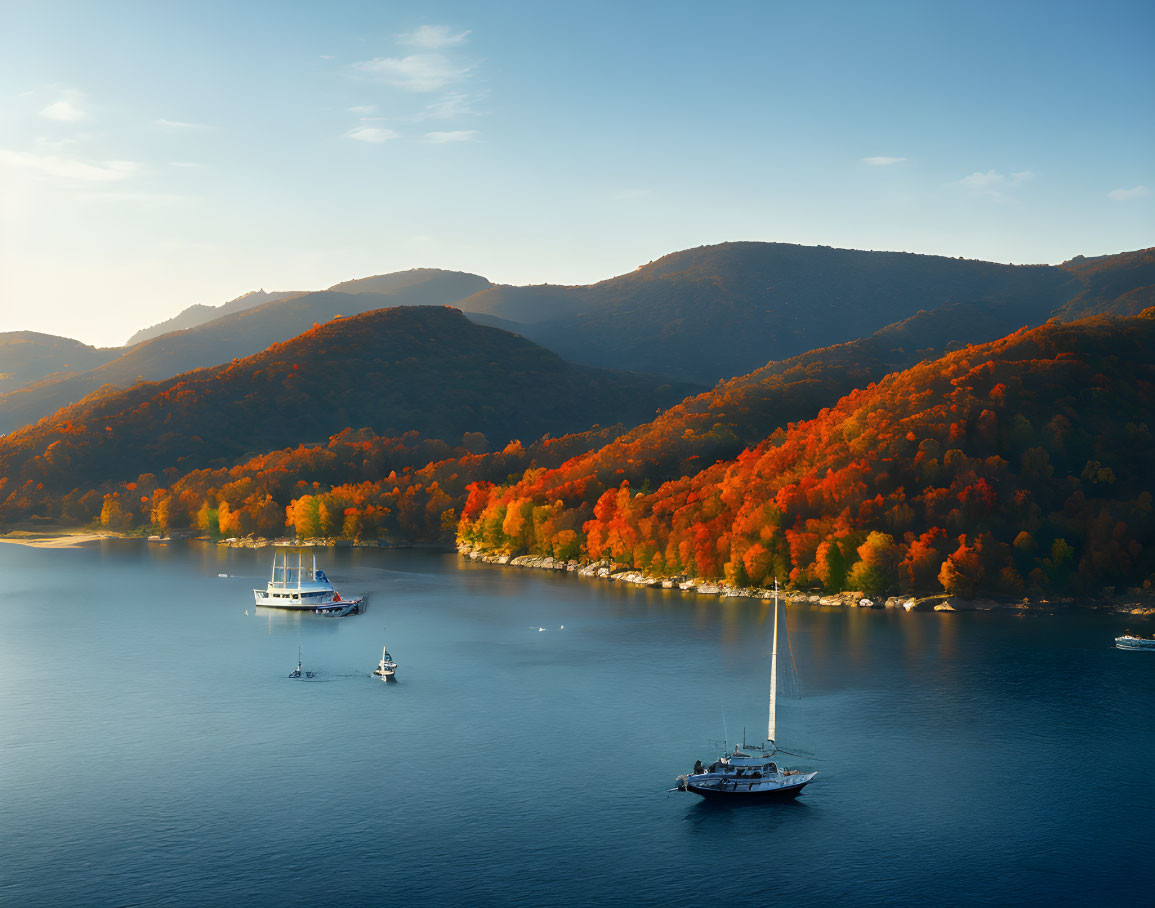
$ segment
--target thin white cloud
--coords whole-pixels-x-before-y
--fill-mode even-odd
[[[416,117],[417,121],[431,120],[454,119],[465,116],[478,116],[482,114],[477,105],[485,96],[485,92],[469,93],[457,91],[447,93],[429,104]]]
[[[1146,197],[1149,193],[1148,187],[1144,185],[1137,185],[1129,189],[1120,188],[1112,190],[1107,194],[1109,198],[1115,201],[1128,201],[1134,199]]]
[[[0,165],[29,172],[38,176],[76,182],[102,183],[124,180],[139,172],[141,166],[135,162],[123,161],[92,162],[55,155],[45,155],[0,149]]]
[[[1035,178],[1036,174],[1031,171],[1021,171],[1004,174],[991,169],[985,172],[977,172],[956,181],[974,195],[985,195],[997,201],[1005,199],[1004,190],[1017,186]]]
[[[163,118],[158,118],[153,122],[157,125],[170,130],[179,131],[201,130],[209,127],[205,124],[195,123],[191,122],[171,120]]]
[[[367,115],[374,114],[378,112],[377,106],[373,104],[351,106],[347,110],[352,113]]]
[[[435,50],[463,45],[468,39],[470,30],[455,32],[448,26],[444,25],[423,25],[412,31],[398,36],[398,43],[427,50]]]
[[[81,92],[69,91],[64,93],[65,96],[40,110],[39,115],[44,118],[60,122],[72,123],[90,121],[94,119],[93,115],[82,106],[84,102],[84,96]]]
[[[985,172],[976,172],[966,177],[962,178],[959,182],[968,188],[977,191],[982,191],[1001,184],[1005,179],[1005,177],[993,170]]]
[[[415,92],[436,92],[467,77],[470,66],[455,62],[444,54],[434,52],[413,54],[400,58],[381,57],[352,64],[354,69],[368,76],[378,79],[392,86]]]
[[[41,153],[50,154],[59,153],[79,144],[81,138],[88,138],[83,134],[71,134],[73,135],[50,138],[39,136],[34,139],[34,143],[36,147]]]
[[[379,144],[390,141],[399,137],[398,133],[390,129],[378,127],[361,126],[352,129],[344,133],[344,137],[358,141]]]
[[[101,202],[132,203],[148,205],[159,205],[182,204],[194,201],[192,197],[175,194],[134,191],[124,191],[118,190],[106,191],[102,190],[78,192],[73,197],[80,201],[91,202]]]
[[[877,156],[865,157],[861,159],[864,164],[875,167],[889,166],[902,163],[907,162],[909,158],[903,157]]]
[[[170,166],[179,168],[192,169],[203,169],[205,165],[196,162],[184,161],[175,161],[170,162]]]
[[[436,144],[442,144],[468,142],[475,140],[479,134],[479,130],[452,130],[450,131],[431,131],[426,133],[424,137],[425,141]]]

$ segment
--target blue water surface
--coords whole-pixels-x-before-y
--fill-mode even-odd
[[[111,540],[71,550],[0,545],[0,905],[733,905],[1031,904],[1152,904],[1145,868],[1155,827],[1154,655],[1114,650],[1113,635],[1146,624],[1102,615],[922,614],[791,606],[788,659],[797,665],[798,687],[786,672],[778,738],[804,755],[783,762],[820,769],[818,778],[795,803],[732,807],[666,791],[696,760],[718,757],[722,741],[765,735],[771,612],[764,603],[622,587],[565,575],[476,565],[441,552],[319,549],[319,563],[344,594],[369,594],[367,614],[337,620],[254,609],[251,589],[265,583],[273,551]],[[399,664],[397,684],[370,676],[386,643]],[[314,681],[290,681],[299,646]]]

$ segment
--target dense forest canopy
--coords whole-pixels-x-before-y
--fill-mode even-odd
[[[571,557],[574,552],[663,575],[687,574],[761,586],[776,577],[798,585],[863,591],[924,590],[938,583],[951,593],[1049,591],[1143,581],[1155,570],[1151,491],[1155,484],[1155,443],[1151,431],[1155,390],[1155,309],[1127,319],[1097,318],[1021,331],[995,343],[970,347],[898,373],[853,392],[812,420],[789,425],[737,456],[653,489],[632,487],[627,479],[607,489],[587,456],[508,485],[473,485],[458,530],[460,540],[483,550]]]

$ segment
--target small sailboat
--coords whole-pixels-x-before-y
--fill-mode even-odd
[[[378,666],[372,673],[386,681],[395,681],[395,675],[397,664],[393,659],[386,647],[383,647],[382,656]]]
[[[744,743],[705,768],[699,759],[691,772],[677,777],[675,790],[689,792],[711,799],[738,801],[796,797],[816,775],[817,771],[802,771],[785,768],[772,758],[778,751],[775,743],[776,727],[778,619],[778,586],[775,580],[774,599],[774,616],[767,741],[759,746]]]
[[[292,679],[310,679],[315,677],[315,672],[303,670],[301,649],[299,646],[299,657],[297,669],[289,673],[288,677]]]

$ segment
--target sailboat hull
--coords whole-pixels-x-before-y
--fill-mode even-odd
[[[807,779],[799,785],[758,788],[756,783],[735,783],[733,787],[729,785],[722,787],[703,787],[688,783],[684,790],[711,800],[731,801],[783,800],[795,798],[811,780]]]

